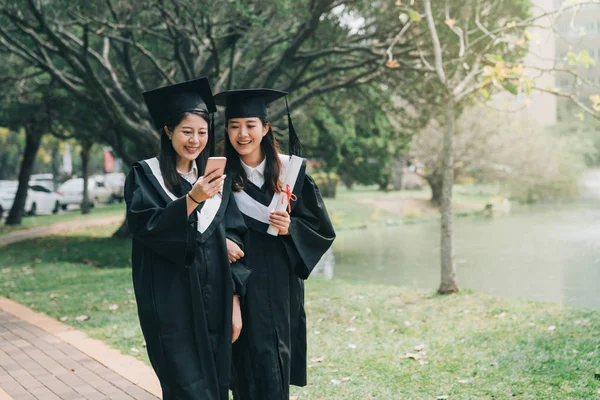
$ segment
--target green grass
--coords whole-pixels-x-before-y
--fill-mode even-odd
[[[308,317],[309,358],[308,387],[292,389],[292,394],[301,399],[431,399],[447,395],[449,399],[597,399],[600,382],[594,375],[600,373],[600,311],[567,308],[556,305],[493,297],[469,292],[447,297],[397,287],[312,279],[307,282],[306,306]],[[130,242],[109,238],[116,226],[98,228],[69,232],[70,236],[53,236],[10,245],[0,252],[0,294],[57,319],[68,317],[65,322],[121,350],[147,362],[137,318],[129,268]],[[80,315],[90,316],[86,322],[74,321]],[[406,354],[416,354],[418,359],[406,358]],[[110,310],[115,303],[119,309]],[[423,345],[422,351],[414,348]]]
[[[3,224],[5,223],[0,224],[0,235],[7,234],[18,230],[43,226],[59,223],[80,220],[85,220],[111,216],[124,215],[125,213],[125,203],[118,203],[109,205],[93,208],[90,214],[83,215],[79,209],[66,211],[59,214],[32,216],[23,217],[21,226],[9,226]]]
[[[431,193],[428,187],[418,191],[398,191],[386,192],[380,191],[374,186],[358,186],[351,191],[340,185],[334,199],[326,198],[325,203],[336,229],[340,230],[365,228],[370,225],[396,225],[406,223],[414,223],[435,220],[439,218],[439,210],[430,204]],[[495,203],[500,201],[499,188],[492,185],[465,184],[454,186],[453,199],[453,208],[456,216],[466,216],[480,213],[487,203]]]

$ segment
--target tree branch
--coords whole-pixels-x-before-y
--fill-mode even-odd
[[[424,0],[425,10],[425,14],[427,22],[430,32],[432,41],[435,60],[435,69],[438,76],[442,84],[446,85],[446,76],[442,64],[442,52],[440,43],[432,13],[430,0]]]

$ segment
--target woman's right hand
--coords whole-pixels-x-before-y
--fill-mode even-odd
[[[226,177],[226,175],[218,176],[218,170],[217,170],[205,176],[200,177],[196,182],[190,191],[190,193],[194,200],[201,202],[205,201],[210,198],[214,196],[223,188],[223,184]]]
[[[228,257],[229,261],[231,264],[235,262],[241,258],[244,257],[244,253],[238,245],[233,241],[227,238],[226,240],[226,244],[228,253]]]

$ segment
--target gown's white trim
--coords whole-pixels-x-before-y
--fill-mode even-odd
[[[220,193],[209,199],[206,200],[200,212],[196,211],[198,215],[198,223],[197,228],[200,233],[205,232],[213,221],[221,205],[222,195]],[[160,168],[160,167],[157,157],[149,159],[143,161],[149,166],[153,174],[164,191],[172,200],[176,200],[178,197],[167,189]]]
[[[270,210],[274,210],[277,203],[282,198],[277,194],[274,195],[268,207],[254,199],[243,190],[238,192],[233,193],[239,210],[245,215],[263,223],[269,224]],[[282,163],[282,169],[280,174],[280,178],[283,182],[290,160],[291,156],[279,154],[279,156]]]

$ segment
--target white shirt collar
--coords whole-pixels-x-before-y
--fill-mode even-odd
[[[264,177],[264,173],[266,165],[266,156],[261,163],[256,167],[251,167],[246,164],[240,159],[240,160],[242,167],[245,171],[247,176],[255,175],[253,174],[257,172],[260,176]]]
[[[192,162],[192,167],[189,172],[185,173],[183,173],[178,170],[177,171],[181,177],[182,176],[185,179],[192,184],[194,184],[198,178],[199,177],[198,172],[198,168],[196,162]]]

